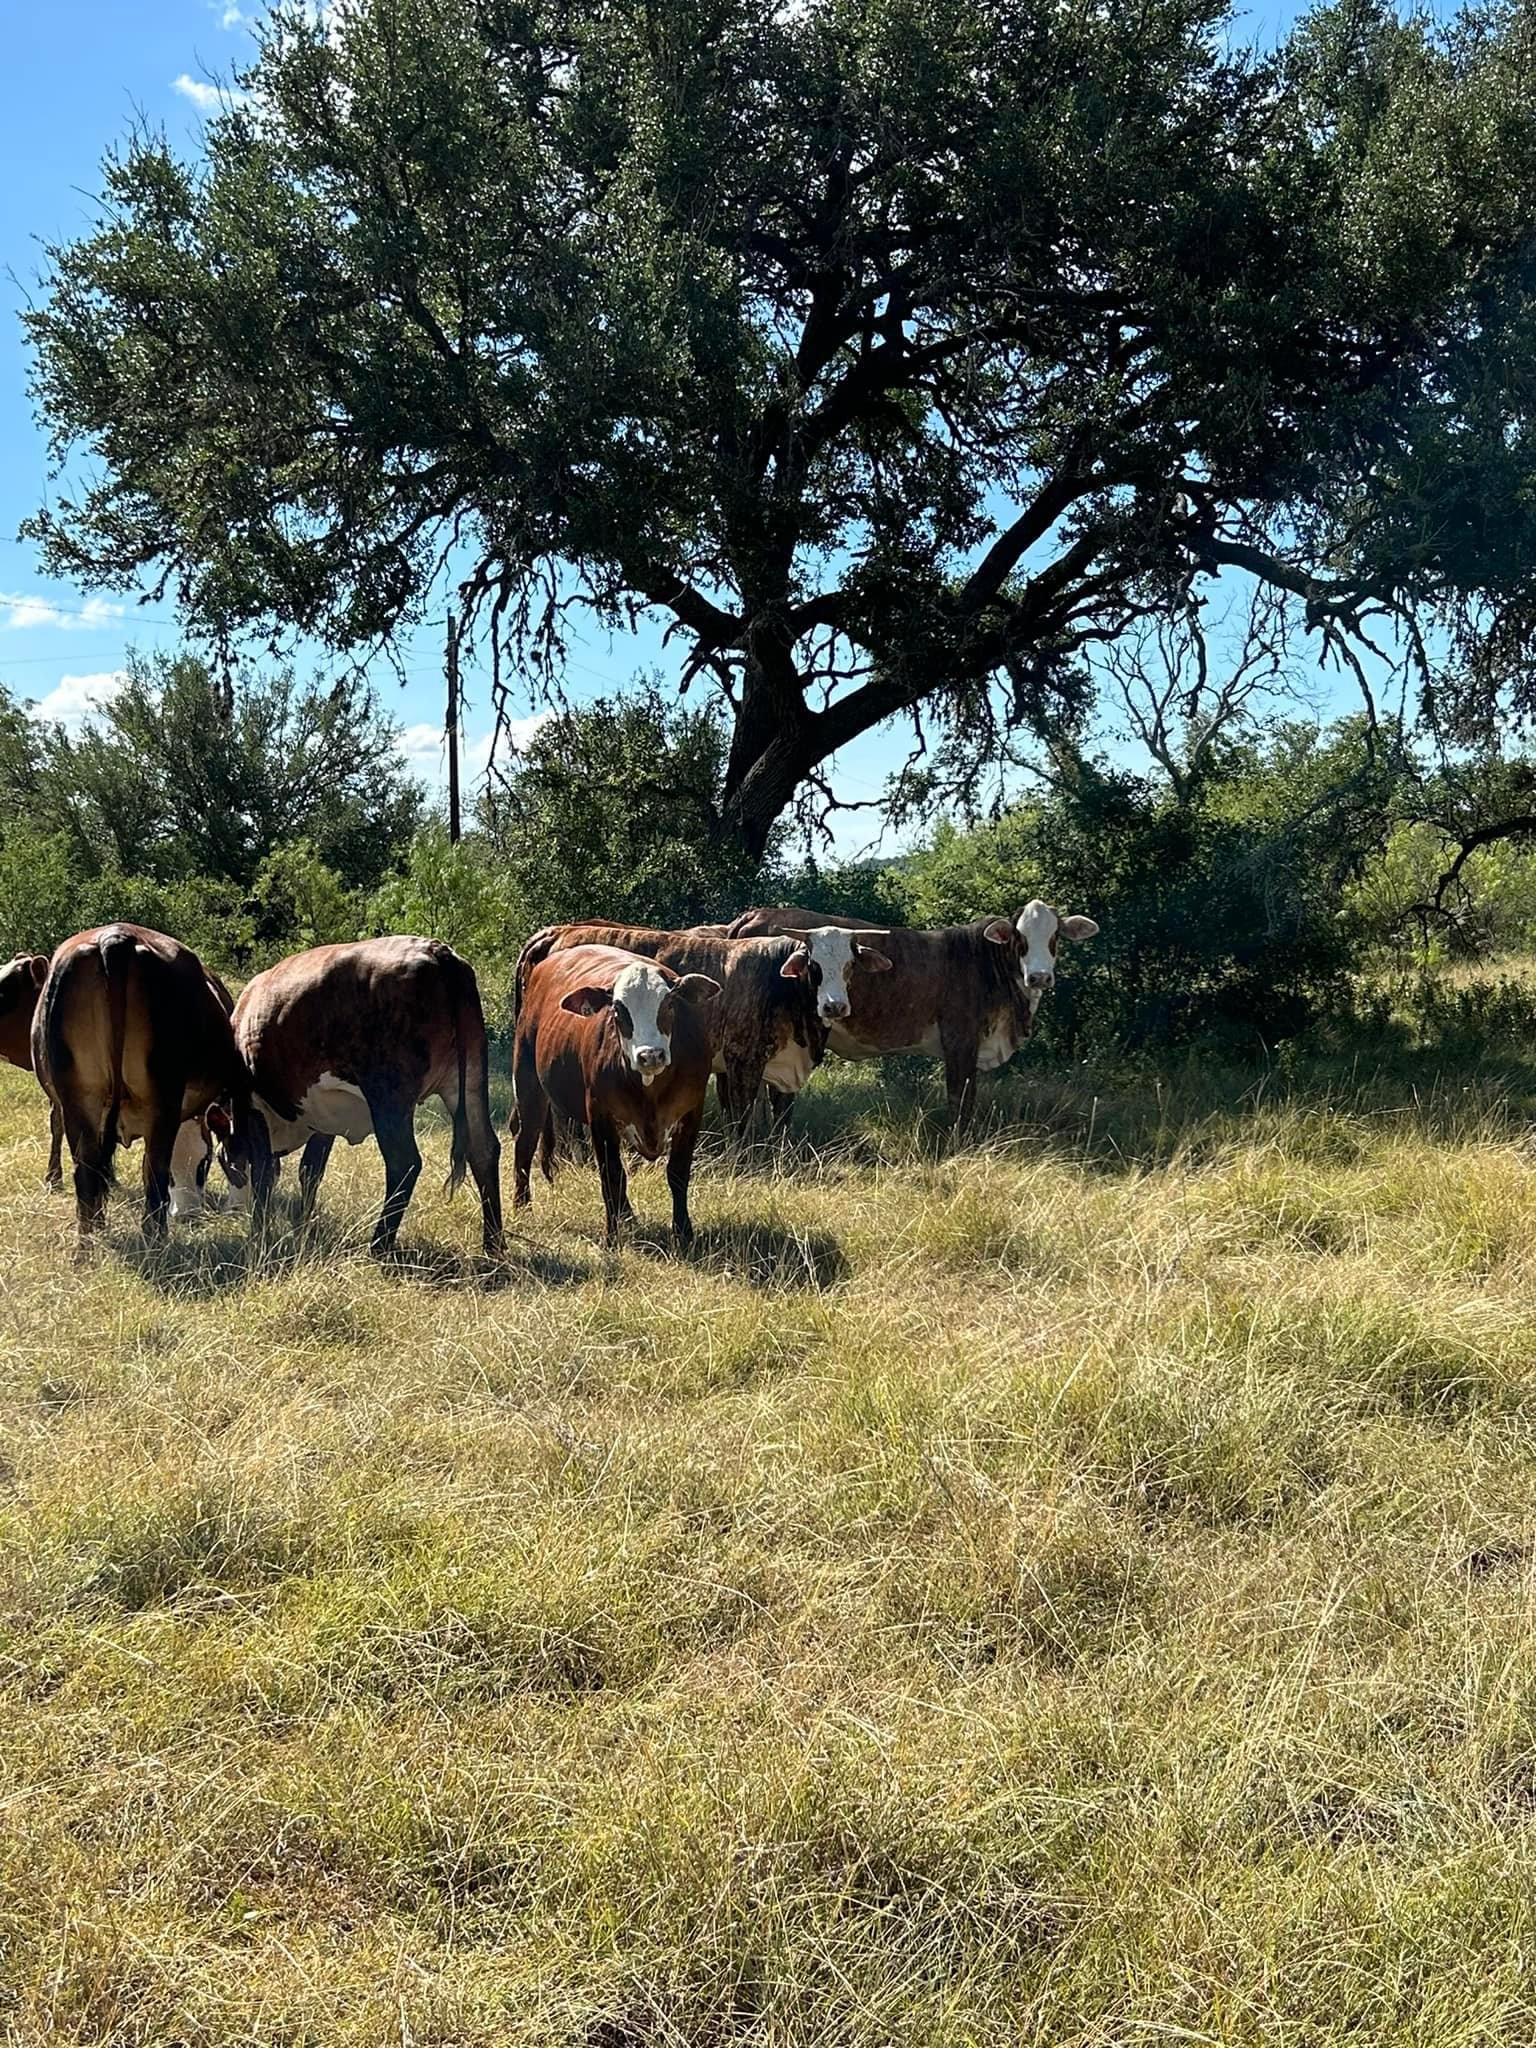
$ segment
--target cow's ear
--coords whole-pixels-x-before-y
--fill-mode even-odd
[[[858,964],[870,971],[878,973],[889,972],[893,964],[888,956],[867,943],[856,942],[853,949]]]
[[[1098,934],[1100,928],[1097,922],[1091,918],[1079,913],[1060,919],[1058,928],[1059,936],[1071,941],[1080,942],[1089,940]]]
[[[781,978],[792,979],[802,979],[808,976],[810,960],[809,949],[801,947],[794,950],[784,962],[779,970]]]
[[[32,957],[29,963],[29,970],[32,981],[40,990],[47,980],[49,964],[48,956],[38,955]]]
[[[1013,925],[1005,918],[993,918],[984,927],[982,936],[991,943],[1001,946],[1008,946],[1014,942],[1016,935]]]
[[[699,1004],[721,994],[721,984],[709,976],[699,973],[692,973],[681,978],[672,986],[671,993],[674,997],[690,1004]]]
[[[593,1016],[609,1006],[612,1000],[612,990],[598,986],[588,986],[573,991],[562,998],[560,1006],[563,1011],[582,1016]]]

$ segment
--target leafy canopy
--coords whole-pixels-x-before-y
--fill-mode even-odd
[[[467,612],[554,682],[572,605],[618,620],[646,608],[677,630],[682,680],[706,676],[732,717],[714,821],[754,853],[837,748],[897,714],[927,715],[957,791],[1013,732],[1069,728],[1085,715],[1092,650],[1149,616],[1196,621],[1202,582],[1223,570],[1258,579],[1345,660],[1384,629],[1415,654],[1434,715],[1461,728],[1536,702],[1525,649],[1536,618],[1536,250],[1536,7],[1491,0],[1442,27],[1369,0],[1323,6],[1272,57],[1245,50],[1225,0],[609,0],[343,0],[277,12],[235,105],[191,164],[145,133],[108,160],[98,224],[52,256],[48,298],[30,318],[38,401],[61,454],[83,445],[97,479],[32,522],[50,569],[95,585],[168,587],[214,640],[294,628],[349,649],[386,639],[449,576]]]
[[[253,888],[266,862],[297,840],[348,886],[373,887],[387,870],[420,817],[422,792],[408,777],[393,723],[383,716],[370,689],[355,680],[301,684],[287,672],[253,676],[226,690],[195,656],[131,657],[126,682],[79,735],[26,721],[0,690],[0,834],[10,816],[69,843],[78,869]]]

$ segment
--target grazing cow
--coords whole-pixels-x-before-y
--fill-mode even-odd
[[[703,926],[674,931],[593,922],[549,927],[531,937],[519,957],[514,987],[514,1009],[520,1009],[528,969],[551,953],[585,945],[602,945],[658,961],[678,975],[702,974],[720,984],[721,998],[705,1014],[711,1033],[714,1072],[723,1113],[739,1136],[746,1136],[759,1090],[767,1083],[779,1123],[824,1055],[827,1035],[803,970],[807,951],[802,941],[778,938],[729,940],[723,926]]]
[[[229,1020],[227,994],[190,950],[162,933],[117,923],[65,940],[52,957],[32,1028],[32,1063],[60,1118],[72,1153],[81,1244],[101,1225],[117,1143],[144,1139],[144,1233],[153,1242],[165,1239],[168,1213],[181,1217],[198,1212],[211,1152],[210,1123],[252,1154],[263,1148],[250,1113],[250,1077],[237,1051]]]
[[[957,1129],[964,1130],[973,1114],[976,1075],[1003,1065],[1029,1037],[1042,995],[1054,985],[1058,943],[1090,940],[1100,928],[1090,917],[1062,915],[1036,898],[1011,919],[995,917],[964,926],[929,930],[868,928],[857,921],[793,909],[756,910],[745,913],[728,928],[732,938],[780,932],[802,936],[810,950],[807,971],[816,990],[818,1014],[828,1024],[830,1049],[844,1058],[865,1059],[900,1053],[922,1053],[943,1058],[949,1111]]]
[[[385,1163],[387,1191],[371,1242],[376,1255],[392,1250],[422,1165],[414,1133],[414,1109],[429,1096],[439,1096],[452,1119],[450,1190],[472,1171],[481,1199],[484,1251],[494,1257],[503,1244],[498,1142],[489,1116],[487,1039],[477,981],[471,966],[444,943],[401,935],[317,948],[287,958],[248,983],[234,1009],[234,1036],[250,1072],[272,1159],[256,1181],[257,1212],[265,1214],[280,1158],[301,1147],[300,1188],[306,1222],[337,1137],[355,1145],[374,1135]]]
[[[630,1137],[643,1157],[653,1161],[667,1148],[675,1243],[685,1247],[694,1237],[687,1206],[690,1175],[713,1058],[710,1028],[701,1006],[721,992],[716,979],[700,974],[684,974],[612,947],[585,945],[554,952],[528,967],[514,1035],[513,1068],[517,1122],[514,1205],[522,1207],[530,1201],[530,1165],[537,1146],[546,1178],[551,1178],[554,1112],[589,1129],[601,1181],[608,1244],[616,1242],[620,1222],[633,1219],[620,1147],[621,1135]]]
[[[33,1071],[31,1040],[34,1011],[48,973],[49,956],[41,954],[18,954],[0,970],[0,1059],[28,1071]],[[50,1100],[50,1150],[46,1176],[47,1186],[58,1187],[63,1179],[61,1161],[63,1125],[58,1105]]]

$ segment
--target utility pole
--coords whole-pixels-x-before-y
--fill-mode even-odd
[[[459,768],[460,692],[458,626],[451,612],[447,619],[446,651],[445,660],[447,684],[446,733],[448,760],[448,826],[450,843],[458,844],[461,834],[460,783]]]

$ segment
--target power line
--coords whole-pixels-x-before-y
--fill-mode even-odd
[[[3,630],[43,630],[56,618],[74,618],[99,623],[102,630],[116,630],[132,619],[165,626],[180,626],[180,620],[141,611],[131,606],[120,606],[105,616],[99,606],[71,607],[44,595],[0,592],[0,609],[14,613],[36,606],[49,615],[39,618],[34,628],[22,623],[5,622]]]

